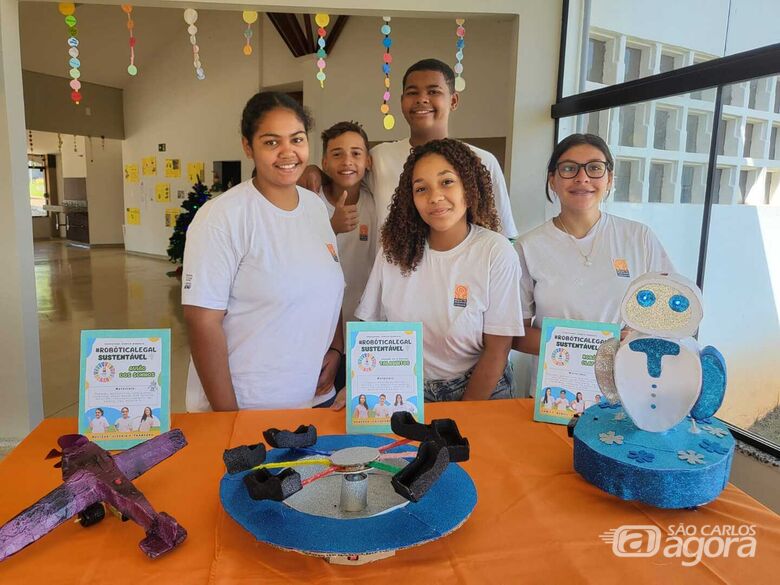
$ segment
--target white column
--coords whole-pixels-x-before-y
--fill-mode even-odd
[[[0,337],[0,440],[20,439],[43,419],[39,342],[32,237],[32,226],[28,190],[24,112],[19,35],[18,0],[0,0],[0,210]]]

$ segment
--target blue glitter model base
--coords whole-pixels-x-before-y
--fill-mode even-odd
[[[477,496],[475,487],[470,477],[459,465],[451,463],[439,479],[421,500],[373,517],[354,519],[331,518],[304,513],[294,509],[282,502],[268,500],[256,501],[250,498],[243,481],[246,472],[223,476],[220,487],[220,496],[223,506],[230,516],[259,540],[281,548],[317,555],[364,555],[406,548],[437,539],[457,529],[468,517],[476,504]],[[370,435],[335,435],[319,437],[313,449],[329,451],[359,446],[379,447],[391,443],[392,439]],[[266,463],[300,458],[300,453],[286,449],[274,449],[268,452]],[[409,445],[389,450],[388,453],[409,451]],[[303,488],[316,489],[317,481]]]
[[[668,431],[661,433],[648,432],[637,428],[620,405],[601,404],[590,407],[581,416],[574,429],[574,468],[589,482],[603,490],[625,500],[635,500],[661,508],[691,508],[711,502],[720,494],[728,482],[735,443],[726,425],[714,419],[697,422],[698,433],[692,432],[691,420],[686,419]]]

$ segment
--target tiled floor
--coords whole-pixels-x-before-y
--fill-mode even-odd
[[[76,416],[78,403],[79,365],[79,338],[81,329],[138,328],[170,328],[172,333],[171,364],[172,377],[171,400],[173,411],[183,411],[189,348],[183,321],[180,299],[180,280],[165,275],[175,267],[164,260],[128,254],[121,248],[99,248],[87,249],[68,245],[59,240],[35,242],[35,270],[39,320],[44,416],[49,417]]]

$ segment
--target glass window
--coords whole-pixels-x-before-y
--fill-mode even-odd
[[[718,204],[722,203],[721,199],[723,174],[724,168],[716,168],[714,172],[714,176],[712,196],[712,200],[713,204]]]
[[[774,113],[780,113],[780,77],[776,81],[775,85],[774,108]]]
[[[28,159],[29,193],[31,209],[31,213],[33,217],[44,217],[49,214],[43,207],[47,202],[48,193],[46,180],[45,163],[45,158],[42,156],[30,155]]]
[[[642,50],[635,47],[626,47],[625,51],[624,66],[625,70],[624,77],[624,81],[631,81],[639,78],[640,74],[642,54]]]
[[[636,116],[636,106],[621,106],[619,110],[620,139],[619,144],[622,146],[635,146],[635,130],[636,126],[635,122]]]
[[[623,160],[617,159],[614,175],[614,199],[617,201],[630,201],[630,186],[632,175],[632,162],[627,160]]]
[[[695,167],[691,165],[684,165],[682,170],[681,179],[681,186],[680,203],[693,203],[693,190],[695,174]]]
[[[699,129],[699,116],[694,114],[689,114],[687,119],[686,130],[686,152],[693,153],[697,152],[698,137]]]
[[[770,137],[769,149],[768,158],[774,160],[778,160],[777,154],[778,126],[772,126]]]
[[[749,171],[745,170],[741,170],[739,174],[739,185],[740,191],[741,203],[745,203],[748,195],[748,185]]]
[[[650,168],[649,185],[649,201],[652,203],[657,203],[662,201],[663,186],[664,178],[664,172],[665,168],[663,164],[653,163]]]
[[[655,115],[655,122],[654,145],[655,149],[667,149],[667,128],[669,125],[671,113],[667,110],[657,109]]]
[[[746,123],[745,128],[743,150],[743,157],[751,157],[751,150],[753,139],[754,128],[754,124],[750,123]]]
[[[671,71],[675,69],[675,56],[667,54],[662,54],[660,59],[659,68],[659,73],[665,73]]]
[[[756,101],[758,90],[758,80],[755,79],[750,81],[749,88],[748,106],[751,110],[756,108]]]
[[[592,38],[590,38],[588,48],[588,57],[587,80],[596,83],[604,83],[604,60],[606,49],[606,42]]]
[[[699,330],[699,345],[713,345],[726,357],[728,369],[728,390],[717,416],[734,425],[751,431],[776,444],[780,444],[780,408],[777,403],[780,392],[776,352],[768,349],[780,347],[780,298],[777,294],[777,284],[780,280],[780,200],[777,193],[780,162],[769,159],[754,158],[750,167],[746,166],[747,161],[740,157],[737,161],[739,171],[734,190],[740,193],[734,198],[712,208],[703,289],[706,301],[705,315]],[[754,154],[759,137],[758,126],[753,134]],[[728,182],[724,176],[723,190],[728,190]],[[737,124],[748,124],[743,117]],[[766,111],[767,118],[775,115]],[[768,87],[776,85],[773,79]],[[729,122],[724,118],[720,124]]]

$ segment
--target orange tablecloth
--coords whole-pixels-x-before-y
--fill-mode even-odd
[[[302,423],[316,424],[320,435],[343,432],[345,415],[326,410],[280,411],[173,415],[173,425],[182,429],[190,445],[135,481],[157,510],[170,512],[190,533],[181,547],[152,562],[136,546],[144,535],[139,526],[109,518],[88,530],[70,522],[0,564],[0,583],[42,584],[151,583],[320,583],[359,580],[363,583],[534,583],[687,583],[776,583],[780,560],[780,517],[731,484],[714,503],[695,511],[668,511],[625,502],[604,493],[582,480],[572,469],[572,445],[564,427],[533,422],[531,400],[426,405],[427,418],[453,417],[473,447],[471,460],[463,464],[476,483],[479,499],[473,515],[458,531],[438,541],[397,553],[395,557],[360,567],[334,566],[315,558],[278,550],[257,541],[224,513],[218,499],[218,484],[223,472],[221,457],[224,448],[258,441],[266,427],[293,428]],[[757,548],[755,558],[738,558],[732,549],[728,558],[705,558],[693,567],[683,567],[677,557],[617,558],[598,535],[622,525],[657,525],[663,530],[680,523],[689,526],[752,524],[756,527]],[[75,419],[47,419],[0,464],[0,524],[6,521],[60,483],[60,471],[43,459],[60,435],[76,431]]]

